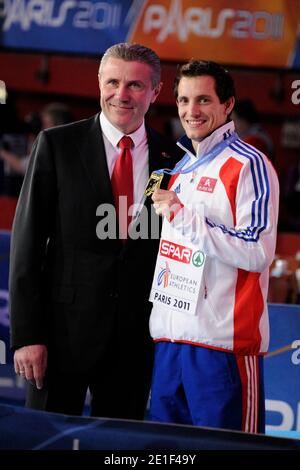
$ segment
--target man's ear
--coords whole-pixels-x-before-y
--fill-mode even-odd
[[[233,109],[235,103],[235,99],[233,96],[229,98],[225,103],[225,112],[228,117],[231,113]]]
[[[159,95],[163,85],[163,82],[161,82],[153,89],[154,93],[152,98],[151,103],[154,103],[156,100],[158,96]]]

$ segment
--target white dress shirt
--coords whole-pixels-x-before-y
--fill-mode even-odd
[[[100,122],[103,136],[107,162],[110,177],[111,179],[115,163],[120,153],[120,149],[118,147],[118,143],[123,136],[126,135],[130,136],[133,141],[134,145],[131,150],[133,165],[134,197],[134,204],[138,204],[142,201],[144,192],[149,178],[149,166],[148,162],[149,152],[146,131],[144,121],[140,127],[134,132],[130,134],[125,134],[120,131],[111,124],[102,111],[100,117]]]

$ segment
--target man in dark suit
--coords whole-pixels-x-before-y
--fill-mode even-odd
[[[176,146],[145,126],[144,117],[151,103],[155,101],[161,89],[159,59],[153,51],[140,45],[118,44],[108,49],[101,60],[99,71],[99,83],[102,113],[89,119],[42,131],[34,146],[15,217],[12,235],[10,277],[11,339],[16,373],[24,376],[28,382],[27,406],[57,412],[81,415],[87,390],[91,391],[91,415],[120,418],[143,419],[151,378],[153,346],[147,329],[151,305],[148,301],[158,246],[159,234],[151,238],[151,222],[158,222],[153,216],[150,198],[133,212],[134,239],[123,235],[123,239],[109,227],[106,234],[99,228],[106,212],[101,208],[116,207],[115,170],[120,157],[119,142],[124,135],[131,137],[130,159],[133,176],[133,203],[140,203],[150,174],[153,170],[164,167],[172,168],[182,154]],[[131,179],[124,173],[122,184]],[[139,223],[141,236],[137,237]]]

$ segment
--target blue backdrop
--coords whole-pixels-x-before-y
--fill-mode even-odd
[[[6,8],[1,12],[1,1],[0,5],[0,44],[7,47],[62,52],[84,53],[101,55],[112,44],[125,41],[128,35],[136,17],[140,11],[143,1],[123,0],[114,0],[104,1],[90,0],[81,2],[66,0],[60,1],[56,0],[40,2],[14,0],[7,3]]]

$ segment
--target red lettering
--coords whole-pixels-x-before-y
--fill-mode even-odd
[[[162,240],[160,251],[161,255],[180,262],[188,264],[190,263],[192,255],[192,251],[191,249],[184,246],[173,243],[166,240]]]

